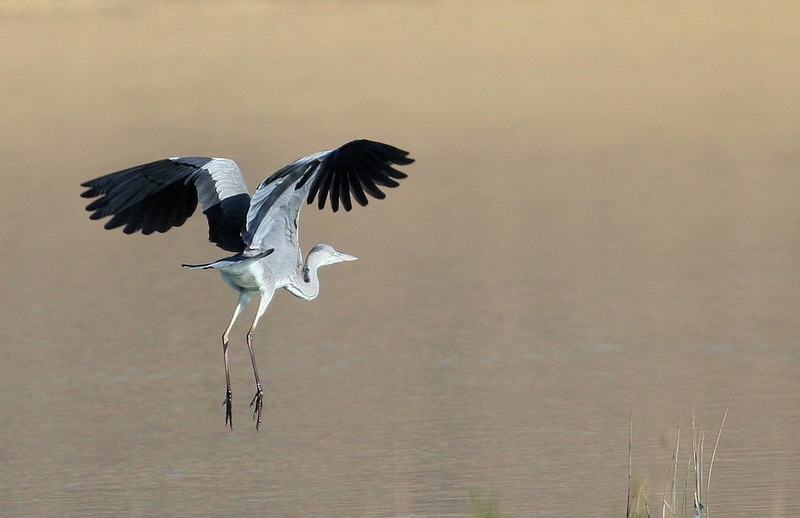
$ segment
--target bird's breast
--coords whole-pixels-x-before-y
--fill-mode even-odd
[[[224,269],[220,269],[219,271],[224,282],[236,290],[257,291],[261,290],[261,284],[255,274],[249,269],[237,271],[232,271]]]
[[[288,284],[300,261],[300,255],[276,252],[260,259],[244,261],[218,269],[224,281],[234,289],[250,291],[263,291],[272,290],[284,287]]]

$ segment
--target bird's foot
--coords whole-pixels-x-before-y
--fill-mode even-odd
[[[226,408],[226,419],[225,423],[229,426],[231,430],[233,429],[232,410],[232,393],[229,389],[226,394],[225,400],[223,404]]]
[[[263,403],[262,405],[263,396],[263,392],[262,388],[259,383],[257,386],[257,390],[250,404],[253,409],[253,420],[256,421],[256,428],[258,431],[261,421],[262,411]]]

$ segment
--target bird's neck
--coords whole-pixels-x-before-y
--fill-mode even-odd
[[[318,296],[320,287],[319,285],[318,272],[319,265],[312,263],[307,263],[299,266],[292,277],[292,282],[287,287],[288,291],[300,298],[307,300],[312,300]]]

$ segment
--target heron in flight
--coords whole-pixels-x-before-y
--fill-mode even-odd
[[[210,241],[234,255],[206,264],[182,266],[192,269],[217,269],[226,283],[238,292],[238,301],[232,317],[221,337],[226,381],[226,425],[233,429],[231,386],[228,359],[229,334],[240,313],[250,302],[254,293],[260,293],[260,303],[246,338],[256,384],[256,392],[250,404],[257,430],[261,422],[263,391],[252,343],[254,331],[278,288],[284,288],[301,299],[312,300],[319,294],[318,267],[357,259],[323,243],[313,246],[304,260],[298,242],[299,211],[305,199],[310,205],[316,198],[318,209],[323,210],[328,199],[334,213],[341,207],[351,211],[353,198],[360,206],[368,205],[368,196],[380,199],[386,197],[380,187],[397,187],[398,181],[408,176],[392,166],[413,163],[407,152],[386,144],[362,139],[352,141],[340,147],[306,156],[278,170],[261,183],[251,197],[240,169],[232,159],[203,157],[178,157],[160,160],[120,171],[85,182],[82,198],[95,198],[86,208],[93,220],[112,216],[105,224],[106,230],[124,226],[123,232],[129,234],[139,231],[146,235],[182,225],[194,212],[199,201],[208,220]]]

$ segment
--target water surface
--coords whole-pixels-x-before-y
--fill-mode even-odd
[[[731,404],[716,456],[707,504],[716,517],[797,516],[800,475],[800,294],[799,60],[797,15],[765,3],[577,5],[385,2],[86,3],[64,8],[45,2],[0,4],[0,144],[4,161],[0,181],[3,360],[0,364],[0,498],[4,515],[263,516],[470,516],[470,493],[495,496],[508,516],[621,516],[625,509],[629,418],[633,416],[633,476],[646,486],[654,516],[658,511],[680,422],[682,455],[689,451],[691,419],[706,431],[707,458],[729,399]],[[403,185],[383,200],[346,215],[303,211],[303,247],[325,241],[361,259],[322,271],[322,294],[311,304],[277,295],[255,338],[262,376],[267,381],[264,424],[256,433],[247,408],[253,389],[242,321],[231,343],[235,431],[224,427],[224,381],[219,337],[235,304],[235,294],[212,273],[182,271],[179,264],[212,260],[222,255],[206,242],[202,217],[164,236],[125,236],[86,219],[78,185],[83,180],[156,158],[192,154],[234,157],[254,188],[269,173],[299,156],[336,146],[354,137],[369,137],[409,149],[417,160]]]

